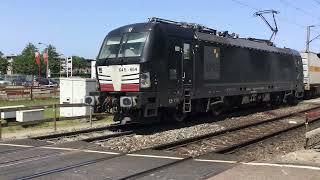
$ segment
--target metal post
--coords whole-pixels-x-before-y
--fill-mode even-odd
[[[46,78],[48,79],[49,74],[48,69],[49,71],[49,53],[48,55],[49,51],[48,50],[49,46],[47,46],[46,50],[47,56],[48,60],[47,58],[46,69]]]
[[[32,80],[31,84],[32,82],[30,89],[30,100],[33,100],[33,93],[34,79],[34,75],[32,75]]]
[[[93,111],[92,113],[93,109],[91,105],[90,108],[90,114],[89,119],[90,123],[90,127],[92,127],[92,115]]]
[[[310,28],[313,26],[307,26],[307,34],[306,47],[306,52],[309,52],[310,36]]]
[[[309,131],[309,120],[308,113],[306,114],[305,127],[305,133],[307,136],[307,132]],[[308,149],[309,139],[310,138],[306,137],[305,145],[305,149]]]
[[[56,104],[53,105],[54,117],[54,132],[56,132],[57,128],[57,123],[56,125],[57,119],[57,108]]]
[[[0,140],[2,140],[2,115],[1,117],[2,111],[0,109]]]

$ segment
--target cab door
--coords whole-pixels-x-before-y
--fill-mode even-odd
[[[193,56],[192,45],[191,41],[184,41],[182,44],[182,65],[182,79],[183,87],[184,89],[188,89],[192,88],[193,78]]]
[[[183,73],[182,68],[183,67],[182,60],[182,43],[181,39],[171,37],[168,42],[168,67],[164,67],[162,68],[167,68],[168,76],[168,85],[167,83],[168,91],[168,101],[169,105],[174,105],[179,102],[179,100],[182,94],[182,90],[181,92],[183,78],[182,77]]]

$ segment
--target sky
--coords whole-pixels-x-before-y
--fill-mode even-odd
[[[251,37],[267,39],[272,35],[270,30],[259,17],[253,17],[254,11],[269,9],[273,9],[280,12],[276,17],[278,25],[279,31],[274,41],[278,47],[289,47],[301,51],[305,50],[306,34],[306,27],[309,25],[320,25],[320,0],[270,0],[266,1],[256,0],[200,0],[196,1],[186,0],[138,0],[134,1],[130,0],[93,0],[89,1],[81,0],[57,0],[53,1],[45,0],[0,0],[0,50],[6,55],[22,53],[21,52],[28,42],[35,43],[40,50],[46,47],[42,45],[38,45],[38,42],[54,45],[59,53],[64,54],[64,56],[79,55],[90,59],[95,59],[97,55],[102,42],[107,33],[113,29],[128,24],[140,22],[146,22],[148,17],[159,17],[178,21],[199,23],[221,31],[227,30],[230,32],[234,32],[242,37]],[[320,49],[320,40],[315,39],[311,44],[311,50],[318,52]],[[312,27],[311,36],[314,37],[320,33],[320,26]]]

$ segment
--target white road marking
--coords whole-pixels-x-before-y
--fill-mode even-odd
[[[1,145],[6,146],[20,147],[26,147],[30,148],[31,147],[36,147],[34,146],[26,145],[12,144],[0,143],[0,147]]]
[[[305,165],[282,164],[269,163],[251,162],[242,162],[223,160],[202,159],[192,159],[199,162],[225,163],[235,164],[237,163],[245,165],[258,166],[264,166],[283,167],[294,168],[305,169],[316,170],[320,170],[320,167],[311,166]],[[57,147],[43,146],[20,145],[16,144],[12,144],[0,143],[0,146],[7,146],[20,147],[33,148],[31,147],[42,149],[60,150],[71,151],[75,151],[92,153],[96,153],[114,155],[119,155],[122,153],[104,151],[100,151],[84,149],[66,148]],[[180,160],[185,159],[181,157],[167,156],[156,155],[136,154],[125,154],[126,156],[139,157],[159,158],[162,159],[171,159]],[[29,162],[27,161],[21,161],[23,162],[18,162],[15,164],[19,164],[25,162]],[[10,165],[2,165],[4,166],[0,166],[1,167],[5,167]],[[34,160],[36,159],[31,159]]]
[[[74,151],[84,152],[93,153],[108,154],[112,155],[116,155],[121,154],[116,152],[100,151],[84,149],[68,148],[59,147],[43,146],[37,146],[25,145],[9,144],[0,143],[0,147],[1,145],[6,146],[20,147],[35,148],[44,149],[57,150]]]
[[[261,166],[266,166],[281,167],[295,168],[304,169],[319,170],[320,170],[320,167],[311,166],[303,165],[298,165],[286,164],[282,164],[266,163],[260,163],[251,162],[247,163],[240,163],[246,165]]]
[[[221,163],[228,163],[232,164],[239,163],[237,161],[233,161],[223,160],[219,160],[205,159],[193,159],[196,161],[202,162],[206,162]]]
[[[160,159],[170,159],[181,160],[185,158],[180,157],[167,156],[153,155],[139,154],[126,154],[126,156],[141,157],[157,158]]]

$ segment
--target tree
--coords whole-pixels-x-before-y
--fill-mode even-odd
[[[3,54],[0,50],[0,74],[5,74],[7,70],[8,64],[9,64],[7,60],[4,58],[3,59]]]
[[[86,67],[87,66],[87,62],[85,58],[77,56],[72,56],[72,59],[73,69],[82,69]]]
[[[12,65],[13,67],[14,72],[20,74],[32,75],[33,74],[38,74],[38,66],[35,62],[34,57],[35,59],[35,53],[37,50],[36,46],[34,44],[30,43],[24,48],[20,56],[19,54],[14,60]]]
[[[44,51],[44,52],[48,52],[49,70],[50,68],[51,74],[59,74],[60,69],[60,65],[59,54],[56,50],[56,49],[53,45],[49,44],[49,45]],[[43,56],[42,59],[43,61]]]

